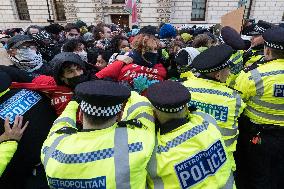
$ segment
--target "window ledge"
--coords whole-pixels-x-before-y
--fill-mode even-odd
[[[205,24],[209,22],[205,21],[191,21],[190,19],[190,23],[200,23]]]

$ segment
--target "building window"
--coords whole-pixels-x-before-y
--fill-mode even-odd
[[[15,0],[15,2],[17,10],[18,15],[20,20],[30,20],[30,17],[27,4],[26,0]]]
[[[207,0],[192,0],[192,6],[191,21],[205,21],[206,6]]]
[[[66,19],[66,17],[64,7],[64,0],[54,0],[54,6],[56,18],[57,21],[65,21]]]
[[[124,4],[125,2],[125,0],[112,0],[112,4]]]

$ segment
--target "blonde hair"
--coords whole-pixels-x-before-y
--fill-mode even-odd
[[[138,34],[133,40],[131,44],[133,49],[139,52],[140,53],[148,52],[154,50],[156,50],[161,47],[160,40],[156,38],[152,35],[144,34]]]

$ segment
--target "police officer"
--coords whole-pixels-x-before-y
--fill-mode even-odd
[[[18,143],[22,136],[24,131],[26,128],[28,124],[28,122],[27,121],[23,128],[22,126],[22,122],[23,118],[22,116],[16,116],[15,120],[14,121],[13,127],[11,129],[9,122],[9,117],[6,118],[5,121],[4,125],[5,131],[0,137],[0,152],[1,150],[0,159],[0,178],[7,165],[11,160],[13,156],[16,151],[18,144]]]
[[[283,138],[284,134],[284,86],[283,82],[284,78],[284,29],[279,27],[267,30],[263,35],[265,47],[264,51],[266,63],[259,65],[255,65],[249,69],[241,72],[236,81],[235,88],[242,92],[241,96],[247,104],[244,114],[245,116],[242,120],[242,127],[240,127],[240,140],[238,144],[240,148],[240,170],[241,178],[244,183],[244,187],[249,188],[283,188],[284,160],[284,142]]]
[[[0,189],[21,189],[26,188],[30,189],[43,187],[47,186],[45,175],[42,167],[40,163],[40,150],[43,142],[47,136],[49,130],[56,116],[50,104],[50,100],[36,92],[23,89],[8,89],[11,84],[11,79],[5,72],[0,72],[0,126],[0,135],[6,132],[3,126],[6,118],[9,117],[10,124],[13,124],[17,115],[24,116],[24,122],[29,121],[29,126],[26,130],[21,140],[13,157],[0,178]]]
[[[18,142],[21,138],[25,129],[26,129],[28,123],[28,121],[22,129],[22,121],[23,117],[19,116],[16,116],[15,119],[13,127],[11,128],[9,124],[9,117],[7,117],[6,116],[4,125],[5,131],[1,136],[0,134],[0,152],[1,150],[0,157],[0,178],[7,165],[11,160],[13,156],[16,151],[18,144]],[[1,83],[0,88],[0,97],[3,92],[7,90],[7,89],[11,83],[11,80],[8,75],[2,72],[0,72]]]
[[[145,188],[146,180],[146,167],[152,153],[154,147],[155,127],[153,121],[153,112],[150,104],[145,97],[131,94],[127,87],[114,82],[98,80],[81,83],[75,89],[76,98],[81,100],[80,107],[81,112],[80,114],[83,124],[83,130],[78,132],[75,125],[76,119],[76,114],[79,104],[75,101],[70,102],[63,113],[55,122],[46,141],[44,143],[42,149],[42,161],[45,167],[48,181],[51,188],[80,188],[84,189],[103,188]],[[138,105],[136,102],[140,99],[144,99]],[[140,104],[144,107],[141,112]],[[122,116],[122,110],[125,105],[124,112]],[[149,106],[143,106],[147,102]],[[148,121],[150,117],[152,117],[152,121]],[[121,119],[125,120],[117,122]]]
[[[192,66],[195,70],[201,74],[198,78],[194,77],[190,77],[182,84],[191,92],[192,100],[188,103],[200,110],[213,116],[216,120],[220,129],[223,139],[227,148],[228,156],[234,164],[233,152],[236,150],[236,146],[238,134],[238,119],[244,109],[245,105],[240,96],[236,91],[227,87],[225,83],[230,72],[229,66],[233,64],[230,59],[234,51],[230,46],[223,44],[218,46],[212,47],[198,55],[193,61]],[[233,170],[235,170],[235,166],[233,166]]]
[[[234,182],[233,176],[231,171],[232,165],[225,149],[225,145],[223,141],[216,122],[214,118],[204,112],[189,111],[187,104],[190,100],[190,94],[188,90],[178,82],[170,81],[166,81],[151,85],[148,89],[147,94],[148,98],[154,107],[154,111],[157,122],[157,138],[156,146],[148,167],[149,178],[147,183],[150,188],[163,188],[167,189],[182,188],[233,188]]]
[[[232,47],[234,51],[230,58],[230,61],[233,63],[229,66],[230,70],[230,73],[226,81],[226,84],[231,87],[234,85],[235,81],[236,78],[243,68],[244,67],[243,62],[243,55],[245,47],[245,43],[238,32],[234,29],[228,26],[226,26],[221,29],[221,33],[219,37],[221,44],[226,44]]]
[[[257,24],[253,24],[248,26],[245,28],[244,29],[243,33],[248,36],[251,36],[251,46],[244,54],[244,62],[245,66],[249,66],[256,62],[262,63],[260,62],[263,60],[264,54],[263,49],[264,51],[264,41],[262,35],[266,30],[274,26],[270,23],[262,20],[259,20]]]

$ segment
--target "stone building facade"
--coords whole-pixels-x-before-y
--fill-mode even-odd
[[[131,15],[124,10],[124,0],[0,0],[0,29],[15,27],[24,27],[33,24],[45,25],[48,24],[47,19],[51,19],[59,23],[73,22],[79,18],[89,24],[93,24],[99,21],[103,21],[107,23],[117,23],[123,25],[131,25]],[[138,0],[138,19],[141,26],[150,24],[157,25],[161,22],[170,22],[176,25],[187,24],[203,24],[203,25],[220,23],[220,17],[228,12],[237,8],[240,1],[246,1],[246,16],[257,20],[262,19],[270,22],[277,23],[284,22],[284,0]]]

